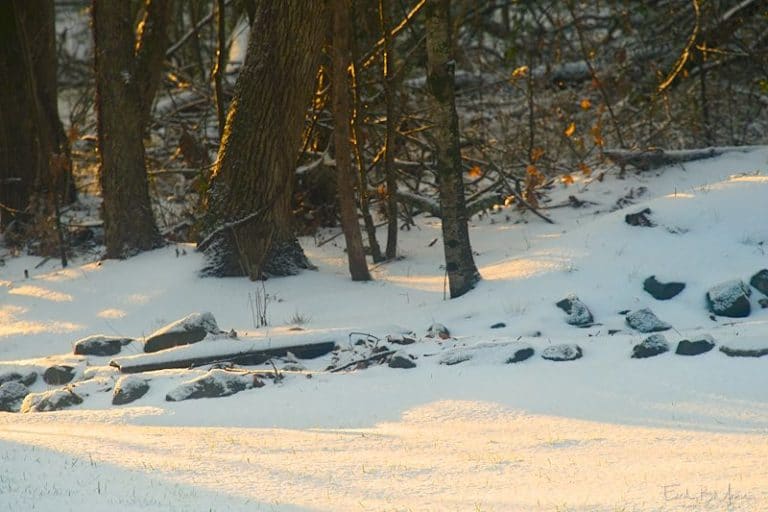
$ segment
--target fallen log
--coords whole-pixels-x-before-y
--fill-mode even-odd
[[[256,365],[264,363],[274,357],[286,357],[289,352],[299,359],[311,359],[323,356],[336,348],[336,341],[327,341],[298,344],[280,344],[276,346],[257,347],[252,344],[242,343],[248,346],[238,350],[233,347],[232,343],[218,342],[214,340],[206,344],[190,345],[159,352],[126,357],[112,360],[109,364],[125,374],[138,373],[168,369],[175,369],[192,368],[210,364],[225,363],[230,363],[242,365]],[[201,351],[200,346],[210,345]],[[216,345],[222,345],[220,350],[216,350]]]
[[[751,147],[712,147],[700,149],[682,150],[666,150],[659,148],[650,148],[642,150],[608,149],[604,151],[604,155],[623,168],[629,165],[644,171],[675,164],[716,157],[728,152],[738,151],[743,152],[750,151]]]

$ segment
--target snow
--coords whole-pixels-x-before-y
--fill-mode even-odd
[[[0,374],[38,372],[59,363],[78,369],[72,388],[84,402],[62,411],[39,413],[0,413],[0,504],[9,510],[138,510],[316,511],[377,510],[591,511],[768,510],[768,374],[764,358],[728,357],[717,349],[692,358],[668,353],[648,359],[630,359],[633,346],[648,337],[628,329],[621,311],[649,308],[674,327],[664,333],[670,344],[711,335],[718,346],[767,348],[768,310],[753,306],[750,317],[710,319],[704,294],[715,284],[751,276],[766,265],[768,174],[768,147],[617,178],[615,174],[552,191],[552,205],[572,195],[596,205],[548,210],[554,226],[506,207],[472,221],[470,233],[483,282],[460,299],[444,300],[443,247],[428,242],[440,236],[440,219],[419,216],[416,229],[400,232],[402,260],[373,267],[374,282],[350,282],[341,237],[318,248],[309,237],[301,242],[318,271],[267,281],[269,327],[255,329],[248,298],[257,285],[245,279],[200,279],[203,258],[191,248],[180,258],[170,246],[123,261],[77,262],[67,269],[29,257],[9,258],[0,270]],[[205,375],[211,369],[165,370],[140,375],[151,383],[148,393],[133,403],[113,407],[111,394],[120,375],[107,358],[72,356],[73,340],[100,333],[137,339],[195,311],[211,311],[223,331],[236,330],[241,340],[212,338],[150,357],[246,344],[337,341],[339,353],[300,362],[307,370],[284,371],[284,362],[276,361],[283,378],[227,397],[167,402],[166,395],[180,385]],[[418,365],[408,371],[375,364],[365,370],[325,371],[333,360],[339,366],[363,357],[372,346],[399,350]],[[555,303],[572,291],[589,306],[596,324],[582,330],[569,325]],[[643,281],[651,274],[686,283],[685,290],[669,301],[656,301],[643,291]],[[423,335],[436,322],[449,328],[451,339],[419,338],[411,345],[388,344],[385,336],[412,331]],[[584,357],[568,363],[547,362],[540,354],[561,344],[579,344]],[[642,229],[625,224],[624,214],[650,207],[656,227]],[[610,212],[617,199],[642,186],[648,191],[625,210]],[[532,347],[536,356],[516,364],[504,364],[517,350]],[[290,320],[299,313],[311,321],[296,332]],[[39,380],[29,387],[35,393],[58,389]],[[139,344],[129,344],[118,357],[138,356]]]

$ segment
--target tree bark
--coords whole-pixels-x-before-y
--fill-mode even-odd
[[[57,68],[55,42],[54,7],[52,0],[9,0],[0,3],[0,108],[0,232],[12,221],[24,215],[35,195],[45,202],[53,194],[54,202],[65,203],[75,199],[75,191],[71,173],[71,162],[69,146],[57,109]],[[46,207],[53,210],[53,204]]]
[[[146,0],[143,17],[138,28],[135,49],[136,68],[140,102],[140,109],[142,116],[142,126],[145,131],[149,127],[154,99],[161,81],[166,51],[169,45],[167,30],[171,16],[173,0]]]
[[[394,164],[394,150],[396,134],[396,127],[395,90],[392,73],[392,42],[390,33],[391,25],[390,7],[385,0],[379,0],[379,6],[380,24],[384,43],[383,62],[383,80],[385,96],[386,122],[386,133],[384,163],[385,177],[387,188],[387,207],[388,223],[386,253],[386,258],[391,260],[395,258],[397,253],[398,225],[397,180]]]
[[[349,0],[333,0],[333,94],[334,140],[338,193],[342,228],[345,236],[349,269],[353,281],[366,281],[371,280],[366,261],[355,201],[354,185],[355,175],[352,169],[351,158],[350,130],[351,104],[349,84],[349,68],[351,64],[350,41],[350,13],[351,5]]]
[[[162,245],[151,208],[145,164],[145,152],[142,139],[144,118],[141,109],[141,79],[138,75],[137,59],[133,56],[135,38],[129,2],[117,2],[109,0],[93,0],[92,10],[95,47],[96,98],[99,154],[101,160],[100,177],[103,199],[103,216],[105,228],[106,257],[111,258],[122,258]]]
[[[292,275],[310,266],[294,234],[291,204],[294,173],[306,110],[310,103],[321,54],[327,20],[324,0],[275,0],[259,2],[245,60],[236,83],[216,164],[207,196],[199,248],[205,252],[207,262],[202,274],[218,276],[248,276],[254,280],[266,275]]]
[[[443,245],[451,299],[460,296],[472,289],[480,279],[480,275],[474,263],[468,230],[459,142],[458,118],[455,106],[454,65],[449,16],[450,0],[426,0],[427,88],[431,99],[433,132],[436,145],[435,156],[440,184],[439,196],[441,205]]]

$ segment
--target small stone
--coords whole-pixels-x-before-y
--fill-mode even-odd
[[[22,383],[14,380],[3,383],[0,387],[0,411],[7,412],[18,412],[24,399],[31,391]]]
[[[644,280],[643,289],[656,299],[659,300],[669,300],[682,292],[686,285],[681,282],[676,282],[662,283],[656,280],[655,276],[651,276]]]
[[[505,328],[506,326],[507,325],[503,322],[499,322],[490,326],[491,329],[496,329]]]
[[[755,347],[755,348],[750,347],[746,348],[742,347],[733,347],[724,345],[720,347],[720,351],[730,357],[750,357],[757,358],[762,357],[768,354],[768,346],[764,348]]]
[[[60,388],[40,393],[31,393],[26,396],[22,403],[20,412],[24,413],[35,412],[43,412],[59,410],[83,403],[83,399],[69,388]]]
[[[650,336],[638,344],[633,347],[631,358],[649,358],[663,353],[669,351],[669,345],[665,337],[660,334],[655,334]]]
[[[768,269],[762,269],[751,277],[750,284],[764,295],[768,296]]]
[[[675,354],[690,356],[699,355],[711,351],[715,345],[714,339],[708,335],[704,335],[701,339],[692,341],[686,340],[682,340],[678,343]]]
[[[541,356],[544,359],[554,361],[572,361],[581,358],[583,354],[582,350],[577,344],[561,344],[550,346],[544,349]]]
[[[386,335],[385,340],[391,344],[404,345],[409,345],[415,343],[416,339],[415,335],[399,334]]]
[[[655,223],[652,222],[648,216],[652,213],[651,208],[646,208],[639,212],[632,214],[627,214],[625,217],[625,222],[631,226],[644,227],[654,227]]]
[[[79,355],[104,356],[110,356],[118,354],[123,347],[134,341],[132,338],[98,335],[94,335],[76,341],[74,345],[74,354]]]
[[[737,279],[721,283],[709,289],[706,295],[707,304],[711,312],[715,315],[734,318],[740,318],[749,316],[751,309],[749,298],[751,294],[751,289],[742,281]]]
[[[568,315],[566,322],[571,325],[578,327],[588,327],[594,324],[594,320],[593,315],[584,303],[575,295],[572,294],[556,303],[556,306],[564,311]]]
[[[417,364],[406,355],[399,354],[395,354],[389,359],[388,365],[390,368],[407,369],[415,368]]]
[[[438,323],[433,323],[428,329],[425,337],[429,338],[450,339],[450,332],[447,327],[442,324]]]
[[[505,361],[506,364],[512,364],[521,362],[526,360],[530,358],[534,355],[535,351],[532,347],[523,347],[525,348],[520,348],[515,351],[514,354]]]
[[[141,398],[149,391],[150,387],[148,380],[146,378],[131,375],[122,377],[118,380],[114,389],[112,401],[112,405],[124,405],[135,401]]]
[[[764,309],[768,308],[768,298],[762,298],[758,300],[758,304]]]
[[[625,318],[627,324],[634,329],[640,332],[645,333],[658,332],[671,329],[671,325],[662,321],[648,308],[643,308],[629,313]]]
[[[212,313],[207,312],[203,313],[194,313],[165,326],[151,334],[145,341],[144,348],[144,352],[154,352],[178,346],[190,344],[198,342],[202,340],[209,334],[217,334],[221,332]]]
[[[36,382],[38,375],[36,372],[31,372],[24,375],[17,372],[10,372],[0,375],[0,385],[4,384],[7,382],[18,382],[26,386],[31,386]]]
[[[75,370],[72,366],[66,365],[54,365],[45,370],[43,377],[44,382],[50,385],[63,385],[72,381],[75,375]]]

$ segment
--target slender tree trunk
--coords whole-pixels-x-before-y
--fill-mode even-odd
[[[350,127],[351,107],[348,70],[351,64],[350,49],[350,13],[351,5],[349,0],[333,0],[333,91],[334,141],[337,176],[337,182],[342,228],[345,236],[349,269],[353,281],[366,281],[371,280],[367,265],[355,203],[354,188],[355,175],[352,169],[351,160]]]
[[[394,166],[394,152],[397,122],[396,116],[395,97],[392,68],[392,54],[393,50],[390,32],[391,26],[390,5],[384,0],[379,0],[380,27],[384,41],[383,66],[383,79],[385,95],[386,121],[386,133],[384,163],[385,175],[387,190],[387,207],[388,223],[386,253],[386,259],[395,259],[397,251],[398,227],[398,211],[396,170]]]
[[[69,147],[57,110],[57,69],[55,43],[54,10],[53,0],[7,0],[0,3],[0,105],[0,230],[27,211],[34,196],[46,203],[51,196],[58,203],[70,202],[75,196]]]
[[[151,119],[152,105],[162,78],[165,56],[169,43],[167,32],[172,11],[173,0],[146,0],[144,14],[139,26],[135,49],[136,68],[140,102],[140,109],[142,116],[142,126],[146,130]]]
[[[472,289],[480,279],[480,275],[474,263],[468,230],[468,220],[466,211],[459,142],[458,118],[455,105],[454,70],[449,18],[450,0],[426,0],[427,67],[427,86],[432,104],[432,121],[436,147],[435,155],[440,182],[439,196],[441,205],[443,244],[451,299],[460,296]]]
[[[134,54],[135,37],[130,11],[130,2],[106,0],[94,0],[92,7],[97,98],[96,97],[99,152],[101,161],[100,176],[103,199],[103,212],[107,258],[122,258],[162,245],[150,204],[142,136],[144,123],[140,88],[142,79],[138,75],[138,66]]]
[[[220,276],[247,276],[255,280],[267,275],[290,275],[310,266],[294,234],[291,203],[294,174],[306,109],[310,104],[324,40],[326,16],[324,0],[282,0],[258,2],[246,57],[237,81],[206,202],[207,209],[202,228],[202,239],[198,247],[205,252],[207,264],[202,274]]]
[[[212,73],[212,78],[214,86],[214,92],[217,115],[219,139],[221,140],[223,135],[226,119],[226,115],[223,94],[223,76],[225,65],[226,39],[225,30],[225,4],[224,0],[216,0],[216,25],[217,43],[215,55],[215,61]]]

